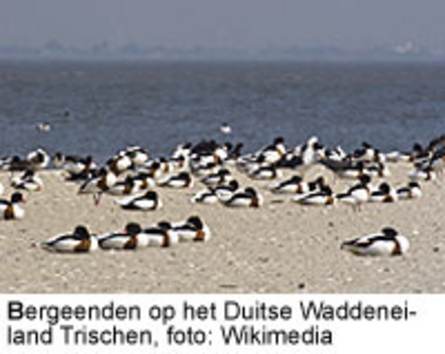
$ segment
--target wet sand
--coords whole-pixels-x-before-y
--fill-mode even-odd
[[[45,171],[40,174],[45,184],[43,192],[27,193],[26,217],[19,221],[0,221],[0,258],[3,262],[0,277],[0,293],[63,293],[70,292],[93,293],[97,292],[116,293],[218,293],[256,292],[261,293],[327,292],[342,293],[380,292],[389,293],[445,292],[445,247],[443,210],[445,206],[445,189],[434,183],[423,184],[424,195],[421,199],[390,204],[366,204],[361,212],[355,212],[346,205],[338,204],[332,207],[304,207],[291,203],[289,195],[272,195],[265,187],[271,182],[255,182],[236,173],[243,186],[250,185],[258,187],[266,202],[261,209],[232,209],[219,205],[204,206],[191,204],[189,200],[194,191],[204,189],[199,182],[190,190],[173,190],[157,188],[165,207],[155,212],[140,212],[122,211],[112,202],[114,197],[105,195],[99,207],[94,205],[91,195],[76,196],[78,185],[65,183],[57,171]],[[129,220],[148,225],[163,220],[178,221],[193,214],[199,214],[211,228],[213,237],[208,243],[183,243],[168,249],[150,248],[133,251],[99,251],[88,254],[57,254],[49,253],[33,245],[57,234],[70,231],[78,224],[85,224],[95,233],[122,229]],[[358,257],[340,250],[340,245],[343,240],[380,230],[384,226],[393,226],[410,239],[411,247],[407,254],[401,257],[381,258]],[[388,180],[397,185],[405,183],[410,166],[402,164],[389,164],[392,174]],[[314,176],[323,173],[332,181],[332,175],[320,167],[314,167],[307,175]],[[8,173],[0,173],[0,180],[6,188],[8,184]],[[345,182],[338,180],[334,190],[341,191]],[[8,186],[2,198],[12,191]]]

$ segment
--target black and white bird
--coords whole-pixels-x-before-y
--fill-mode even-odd
[[[292,201],[302,205],[312,205],[317,206],[333,205],[335,202],[335,200],[332,189],[328,185],[324,185],[319,191],[307,193],[307,194],[293,196]]]
[[[11,195],[10,200],[0,199],[0,220],[6,220],[23,219],[25,215],[25,210],[21,207],[22,203],[25,203],[25,199],[21,192],[15,192]]]
[[[226,135],[231,134],[232,130],[230,126],[227,122],[223,122],[225,123],[222,123],[220,127],[220,131],[221,133]]]
[[[263,205],[263,198],[255,189],[251,187],[247,187],[242,191],[235,192],[228,200],[224,202],[224,205],[231,207],[248,207],[257,208]]]
[[[211,233],[209,228],[203,221],[199,216],[191,216],[186,220],[182,222],[177,223],[173,225],[173,230],[177,233],[180,242],[189,241],[194,241],[201,242],[208,241],[211,237]]]
[[[98,246],[98,242],[96,236],[90,234],[86,226],[80,225],[75,228],[74,233],[58,235],[46,241],[41,243],[42,248],[49,251],[71,253],[71,252],[78,253],[82,253],[89,252],[97,250]]]
[[[165,248],[175,246],[179,241],[179,236],[174,230],[170,222],[162,221],[156,225],[143,229],[142,233],[138,237],[140,243],[145,245],[148,247],[161,247]]]
[[[364,256],[395,256],[405,254],[408,250],[410,245],[408,240],[405,236],[401,235],[394,229],[390,227],[386,227],[379,233],[359,237],[342,243],[341,249],[351,252],[354,254]]]
[[[374,202],[385,203],[393,203],[398,201],[398,195],[397,191],[386,182],[384,182],[379,185],[378,189],[372,192],[370,196],[370,201],[376,203]]]
[[[421,197],[422,196],[422,192],[420,184],[417,182],[409,182],[407,186],[403,187],[397,189],[397,193],[398,197],[400,200],[413,199],[417,199]]]
[[[188,188],[193,186],[193,177],[187,172],[180,172],[180,173],[176,175],[170,176],[164,179],[158,181],[157,185],[161,187],[180,188]]]
[[[109,249],[114,249],[133,250],[139,247],[148,246],[144,242],[145,238],[138,239],[138,235],[142,233],[142,227],[137,223],[131,222],[126,225],[123,232],[114,232],[105,234],[98,236],[98,243],[100,248],[108,250]]]
[[[158,195],[156,191],[148,190],[145,194],[137,196],[132,196],[117,200],[115,200],[115,203],[125,210],[137,210],[148,211],[157,210],[161,208],[162,204],[161,200]]]
[[[27,170],[20,176],[13,177],[11,180],[11,186],[16,189],[21,189],[29,191],[41,191],[43,188],[43,181],[36,174],[33,170]]]

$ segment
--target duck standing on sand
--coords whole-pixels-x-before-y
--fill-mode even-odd
[[[352,206],[354,210],[360,210],[363,204],[369,201],[371,194],[371,189],[369,185],[371,181],[370,176],[366,175],[362,175],[360,178],[360,182],[348,189],[346,193],[341,193],[336,196],[339,201],[348,204]]]
[[[3,199],[0,200],[0,219],[7,220],[19,219],[23,219],[25,212],[22,208],[20,204],[25,203],[25,200],[21,192],[14,192],[11,196],[10,201]]]
[[[84,253],[93,251],[97,250],[98,246],[98,242],[96,237],[90,233],[86,227],[82,225],[77,226],[72,234],[68,234],[58,235],[49,240],[42,243],[41,246],[44,249],[49,251],[62,252]]]
[[[116,249],[133,250],[138,247],[147,246],[144,242],[145,238],[141,238],[142,242],[140,244],[138,236],[142,231],[141,226],[137,223],[128,223],[125,228],[124,232],[115,232],[102,235],[98,237],[98,244],[101,249]]]
[[[160,209],[162,207],[162,203],[157,193],[154,191],[149,190],[145,194],[137,196],[129,197],[118,200],[115,200],[115,203],[125,210],[138,210],[147,211]]]
[[[105,168],[101,168],[98,173],[98,175],[87,180],[80,186],[78,194],[94,193],[94,199],[97,206],[99,204],[102,193],[107,192],[110,188],[114,186],[117,181],[116,175],[111,171]]]
[[[341,246],[341,250],[346,250],[353,253],[353,254],[365,256],[392,256],[401,255],[407,252],[409,248],[409,240],[404,236],[399,234],[394,228],[387,227],[382,229],[381,233],[363,236],[352,240],[343,242]]]

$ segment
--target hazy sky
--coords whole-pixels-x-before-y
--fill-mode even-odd
[[[363,48],[384,44],[394,44],[410,40],[429,47],[445,49],[445,0],[155,0],[0,0],[0,44],[39,45],[51,39],[60,40],[63,44],[85,47],[104,40],[115,46],[131,42],[147,45],[186,46],[200,45],[221,47],[226,46],[257,48],[266,46],[319,45],[332,45],[347,48]]]

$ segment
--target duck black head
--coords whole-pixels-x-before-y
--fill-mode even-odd
[[[325,147],[317,141],[317,143],[316,141],[313,145],[313,149],[316,150],[321,150]]]
[[[125,226],[125,230],[129,235],[134,236],[141,232],[142,230],[140,224],[132,222],[130,223],[129,223]]]
[[[295,175],[291,177],[290,181],[293,183],[300,183],[302,181],[302,177],[299,175]]]
[[[385,227],[382,229],[382,233],[387,237],[394,237],[398,235],[398,232],[393,228],[389,227]]]
[[[145,197],[149,199],[154,200],[156,201],[158,198],[158,196],[156,192],[151,190],[150,190],[146,192]]]
[[[77,225],[74,231],[74,235],[78,238],[82,240],[85,240],[90,238],[90,234],[87,228],[83,225]]]
[[[30,178],[34,176],[35,172],[33,170],[27,169],[23,175],[22,179],[23,178]]]
[[[171,223],[166,221],[159,221],[161,222],[157,222],[159,223],[157,224],[160,229],[165,230],[170,230],[172,227]]]
[[[411,188],[420,188],[420,184],[417,182],[413,181],[411,182],[407,185]]]
[[[192,216],[187,219],[187,223],[192,225],[199,230],[201,230],[204,226],[202,220],[197,216]]]
[[[233,147],[232,143],[228,142],[226,142],[225,144],[224,142],[224,147],[227,151],[231,151]]]
[[[366,149],[368,149],[372,148],[372,145],[367,142],[362,142],[362,147]]]
[[[230,188],[230,189],[234,191],[238,189],[239,187],[239,182],[236,180],[231,180],[228,184],[228,185]]]
[[[382,192],[386,194],[390,193],[391,188],[390,187],[388,183],[384,182],[380,184],[379,189]]]
[[[361,184],[366,185],[370,183],[371,181],[371,177],[369,175],[365,174],[361,176],[360,176],[359,180]]]
[[[319,176],[314,182],[320,187],[324,186],[325,184],[325,180],[323,176]]]
[[[22,193],[18,192],[14,192],[11,196],[11,202],[12,204],[21,203],[25,202],[25,200]]]
[[[331,188],[327,185],[323,185],[325,186],[322,186],[321,190],[324,194],[328,196],[332,196],[333,192]]]
[[[157,161],[155,161],[151,163],[150,168],[150,169],[155,170],[156,170],[160,168],[160,163]]]
[[[277,136],[274,140],[274,145],[283,144],[285,140],[284,137],[280,136],[278,138]]]
[[[61,152],[56,152],[53,157],[53,159],[61,161],[64,159],[64,154]]]
[[[248,188],[245,188],[245,193],[253,197],[257,195],[257,193],[254,188],[250,187],[246,187]]]
[[[419,153],[419,152],[423,152],[423,148],[421,144],[419,143],[415,143],[413,146],[413,151]]]

